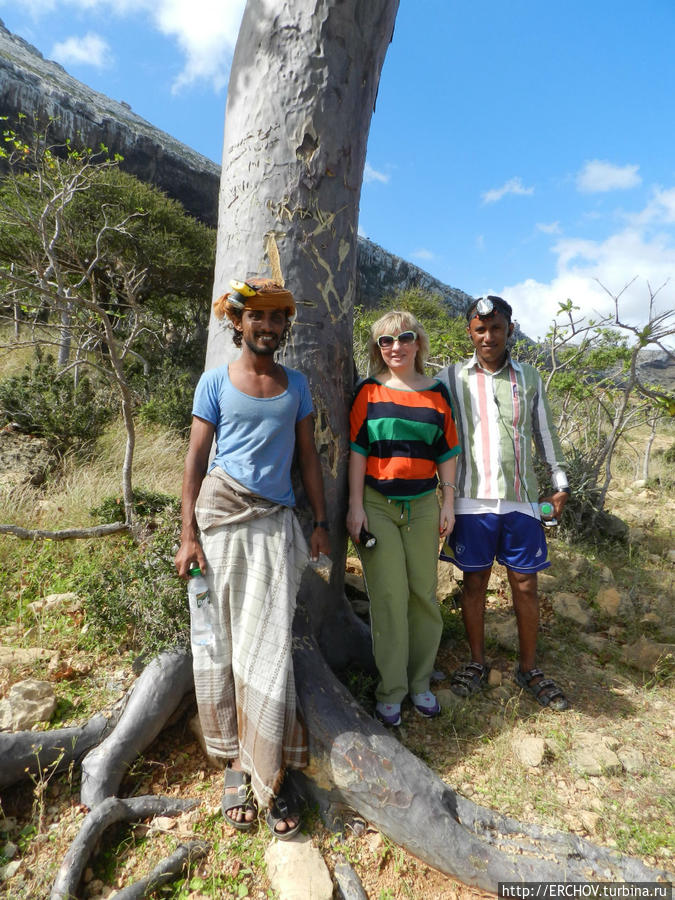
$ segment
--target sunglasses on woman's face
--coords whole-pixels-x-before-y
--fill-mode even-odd
[[[377,339],[377,343],[380,348],[391,348],[396,340],[400,344],[409,344],[414,342],[417,338],[416,332],[412,330],[408,330],[403,332],[396,336],[386,334],[380,335]]]

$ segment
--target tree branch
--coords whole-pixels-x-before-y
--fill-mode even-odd
[[[22,539],[30,540],[43,539],[55,541],[99,537],[130,530],[128,523],[111,523],[87,528],[75,528],[52,531],[41,529],[27,529],[19,526],[8,524],[0,524],[0,534],[7,534]]]

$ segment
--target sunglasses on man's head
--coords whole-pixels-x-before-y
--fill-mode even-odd
[[[396,336],[386,334],[380,335],[377,339],[377,343],[380,348],[390,348],[396,340],[401,344],[408,344],[414,342],[417,338],[417,333],[411,329],[403,332]]]

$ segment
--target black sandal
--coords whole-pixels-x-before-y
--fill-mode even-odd
[[[569,708],[569,703],[562,690],[553,679],[545,678],[542,670],[535,668],[523,673],[518,666],[515,672],[515,679],[518,685],[531,694],[539,704],[557,711],[561,711]],[[542,679],[533,684],[532,681],[538,678]]]
[[[257,814],[257,808],[251,794],[250,777],[246,772],[234,770],[228,767],[226,771],[221,806],[223,816],[229,825],[240,831],[246,832],[251,830],[255,823],[255,817],[249,821],[244,820],[240,821],[235,820],[228,812],[232,809],[241,808],[245,814],[250,810]]]
[[[294,836],[300,829],[301,825],[300,816],[296,805],[287,795],[283,797],[280,793],[275,799],[271,808],[266,811],[266,822],[273,836],[279,840],[284,841],[288,840]],[[280,823],[288,818],[297,819],[297,824],[283,832],[278,832],[277,827]]]
[[[482,689],[487,686],[490,669],[489,665],[471,661],[461,669],[456,670],[453,674],[451,679],[450,688],[456,695],[463,697],[468,697],[478,692]]]

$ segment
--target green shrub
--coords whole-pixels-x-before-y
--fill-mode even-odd
[[[139,408],[139,418],[145,423],[165,426],[182,433],[190,428],[192,417],[193,394],[201,371],[191,371],[186,367],[181,367],[172,362],[167,362],[155,371],[145,386],[145,391],[150,397]]]
[[[566,448],[566,472],[568,477],[571,493],[557,530],[560,536],[571,543],[591,538],[595,541],[624,542],[628,535],[628,526],[620,519],[601,508],[601,490],[597,485],[597,477],[590,463],[581,452],[573,448]],[[536,468],[539,484],[547,490],[550,480],[543,463],[536,461]]]
[[[73,372],[59,372],[52,355],[43,358],[37,353],[36,361],[26,366],[23,372],[0,381],[0,419],[2,424],[12,423],[20,432],[43,437],[55,448],[62,450],[81,447],[93,441],[101,434],[104,425],[110,416],[110,403],[105,401],[86,376],[80,375],[76,382]]]
[[[132,492],[133,502],[135,514],[141,518],[147,518],[165,511],[178,517],[180,508],[180,501],[175,497],[160,492],[150,491],[140,488],[134,488]],[[90,515],[100,522],[105,524],[125,521],[124,501],[120,495],[106,497],[100,505],[90,510]]]
[[[137,655],[151,656],[163,649],[189,646],[189,614],[185,583],[177,577],[173,560],[179,536],[180,520],[170,504],[156,519],[156,529],[143,544],[137,545],[129,538],[125,543],[125,553],[119,554],[114,566],[107,566],[83,579],[78,586],[78,591],[85,599],[87,620],[89,627],[85,640],[98,648],[128,649]]]

